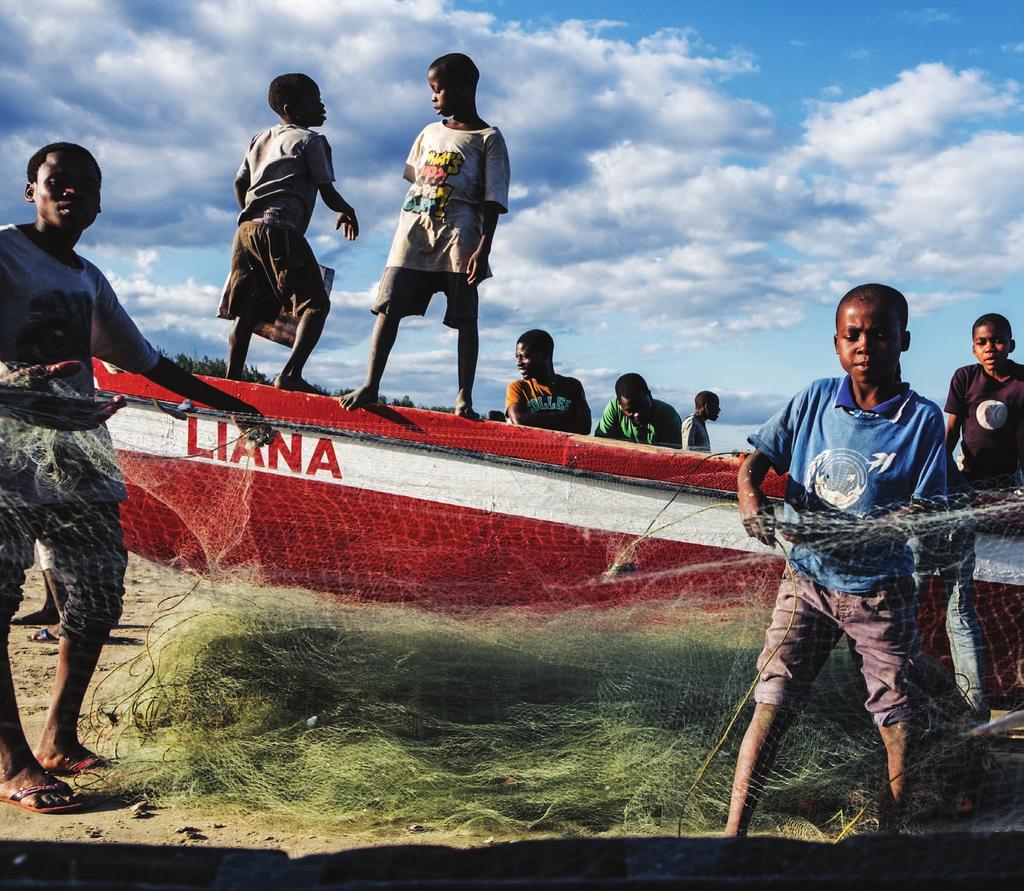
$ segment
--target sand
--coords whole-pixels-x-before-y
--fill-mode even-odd
[[[227,809],[214,812],[181,806],[149,809],[143,817],[131,808],[136,802],[93,795],[94,807],[75,815],[39,815],[8,806],[0,806],[0,837],[7,839],[233,847],[282,850],[293,856],[336,851],[373,844],[417,843],[486,844],[494,841],[486,837],[432,838],[430,833],[414,831],[386,836],[310,834],[309,830],[291,831],[276,817]],[[122,622],[104,651],[92,685],[100,684],[115,668],[142,653],[148,628],[168,609],[188,609],[178,605],[189,584],[187,577],[132,556],[127,573],[125,609]],[[24,724],[30,743],[37,738],[43,722],[56,663],[57,646],[27,642],[28,627],[12,628],[11,659]],[[1024,829],[1024,742],[997,751],[1000,802],[970,821],[940,828],[987,832]],[[37,569],[31,570],[26,588],[25,613],[37,609],[43,602],[42,578]]]
[[[208,812],[185,807],[155,808],[142,818],[130,810],[134,802],[95,796],[96,806],[84,812],[70,815],[38,815],[10,806],[0,806],[0,838],[55,841],[85,841],[164,845],[196,845],[284,850],[293,856],[332,851],[387,841],[429,842],[422,834],[410,834],[410,838],[388,839],[330,834],[310,835],[308,829],[294,833],[283,829],[279,818],[235,811]],[[121,624],[104,650],[92,686],[99,683],[120,664],[142,653],[147,630],[165,608],[172,607],[186,591],[183,576],[132,556],[126,578],[125,608]],[[28,642],[29,627],[12,627],[11,660],[23,721],[30,744],[37,738],[44,721],[56,662],[57,646]],[[31,612],[43,604],[42,575],[34,568],[29,575],[23,612]]]

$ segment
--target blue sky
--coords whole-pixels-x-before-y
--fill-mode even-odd
[[[569,3],[513,2],[194,2],[49,2],[32,5],[0,1],[1,204],[6,219],[17,223],[31,216],[22,201],[24,159],[42,142],[67,138],[94,148],[104,168],[104,213],[82,242],[151,340],[169,350],[222,355],[228,325],[213,318],[235,224],[231,179],[251,134],[274,122],[265,102],[266,84],[282,70],[308,71],[322,86],[339,188],[360,213],[364,233],[353,247],[335,237],[329,212],[319,209],[308,234],[321,260],[337,269],[332,315],[308,376],[329,387],[354,386],[363,376],[372,318],[368,310],[405,189],[400,173],[408,146],[431,115],[424,68],[434,56],[457,48],[474,56],[482,71],[480,112],[503,130],[510,147],[513,177],[511,212],[499,225],[492,262],[496,276],[482,287],[481,347],[478,408],[500,408],[516,336],[529,327],[546,327],[556,336],[556,366],[582,378],[595,410],[605,404],[617,373],[636,370],[683,413],[697,389],[717,389],[724,405],[716,444],[730,447],[808,379],[836,373],[831,316],[837,298],[853,284],[876,279],[898,286],[911,300],[913,344],[903,369],[918,390],[941,401],[954,367],[969,362],[969,323],[984,310],[1002,311],[1024,327],[1024,135],[1024,10],[1011,1],[939,5],[803,2]],[[441,306],[403,327],[382,388],[388,395],[450,405],[455,391],[454,338],[440,323]],[[251,359],[272,374],[285,359],[280,347],[259,342]]]

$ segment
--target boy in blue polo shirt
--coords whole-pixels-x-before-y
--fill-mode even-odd
[[[740,468],[737,492],[743,525],[749,534],[766,544],[775,544],[776,520],[761,487],[769,468],[787,474],[785,520],[778,531],[793,544],[787,555],[794,575],[783,580],[758,666],[760,678],[754,693],[756,708],[740,749],[725,835],[745,835],[783,735],[793,721],[813,681],[844,631],[859,655],[868,695],[865,705],[879,729],[887,753],[889,788],[897,807],[904,801],[909,730],[919,695],[909,676],[919,650],[915,611],[914,561],[906,533],[893,519],[913,509],[912,504],[943,500],[948,486],[943,417],[939,409],[898,379],[900,354],[909,348],[908,309],[904,296],[891,287],[867,283],[847,292],[837,307],[834,344],[846,377],[814,381],[748,440],[755,448]]]

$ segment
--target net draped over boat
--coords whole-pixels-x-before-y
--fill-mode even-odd
[[[146,653],[104,679],[89,701],[88,736],[119,760],[106,781],[119,791],[224,804],[351,831],[518,837],[531,833],[708,833],[724,827],[739,743],[750,714],[756,660],[779,585],[792,583],[782,538],[776,548],[760,547],[742,531],[735,501],[737,458],[620,445],[382,406],[348,414],[324,396],[256,397],[267,388],[245,389],[278,432],[272,443],[255,447],[223,414],[162,412],[145,384],[117,385],[135,396],[109,423],[115,456],[103,437],[35,428],[5,408],[5,452],[32,461],[70,494],[83,472],[126,481],[122,518],[131,558],[128,581],[145,575],[165,596],[164,613],[149,633]],[[874,827],[884,798],[882,743],[863,705],[866,694],[854,655],[841,643],[827,663],[771,774],[753,830],[829,840]],[[1022,776],[996,777],[985,742],[967,733],[975,719],[950,670],[942,575],[935,574],[920,591],[919,620],[925,649],[915,680],[927,693],[910,768],[915,793],[905,826],[912,828],[1005,803]],[[976,535],[979,570],[975,591],[990,663],[986,686],[995,706],[1011,708],[1024,698],[1024,578],[1013,577],[1020,563],[1020,493],[1010,480],[984,500],[963,496],[942,510],[896,518],[897,535],[947,543],[968,528]],[[822,518],[814,530],[824,545],[852,554],[871,547],[879,530]],[[783,482],[770,478],[768,491],[780,497]]]

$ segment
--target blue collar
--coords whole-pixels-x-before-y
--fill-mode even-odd
[[[863,409],[854,401],[850,376],[846,375],[841,383],[834,403],[835,407],[869,416],[873,415],[883,417],[891,421],[895,421],[906,402],[909,396],[910,386],[908,382],[900,382],[898,394],[871,409]]]

